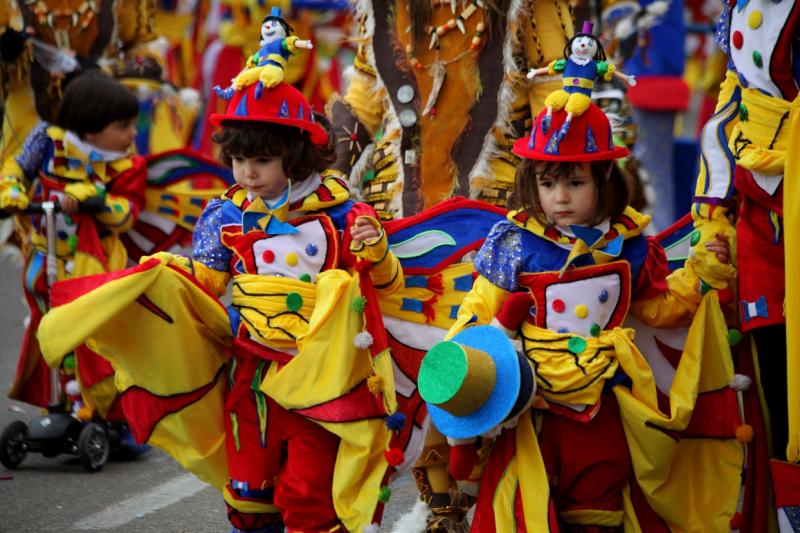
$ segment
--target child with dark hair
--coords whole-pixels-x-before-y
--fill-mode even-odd
[[[74,77],[64,92],[55,125],[40,123],[29,135],[20,153],[5,162],[0,179],[0,208],[24,210],[30,201],[58,200],[61,213],[56,215],[58,278],[65,279],[124,268],[128,257],[118,235],[130,229],[145,203],[146,170],[144,160],[130,152],[136,132],[134,122],[138,112],[137,100],[131,92],[112,78],[95,72]],[[45,407],[48,402],[47,368],[41,357],[35,333],[42,315],[47,310],[48,294],[45,272],[46,240],[41,216],[33,216],[32,253],[26,260],[24,290],[30,309],[31,319],[25,334],[18,368],[10,397]],[[67,360],[65,367],[75,368],[86,408],[83,416],[88,419],[96,415],[106,418],[120,414],[113,402],[116,396],[113,384],[113,371],[108,363],[94,356],[84,345],[76,350],[76,358]],[[102,198],[100,212],[81,212],[80,204],[94,197]]]
[[[548,114],[543,110],[535,120],[532,136],[517,140],[513,151],[526,159],[517,176],[515,200],[518,208],[494,226],[476,257],[477,278],[446,338],[456,340],[473,325],[495,323],[508,335],[520,338],[520,384],[528,374],[528,388],[516,383],[496,383],[501,388],[516,386],[522,392],[489,420],[471,414],[485,412],[482,406],[468,414],[451,411],[441,394],[431,412],[432,420],[446,436],[460,439],[486,435],[485,427],[492,427],[493,444],[481,481],[472,531],[518,530],[537,531],[555,530],[571,532],[622,532],[627,491],[644,478],[643,491],[661,485],[671,457],[663,438],[665,429],[686,428],[693,403],[689,377],[699,371],[696,360],[682,361],[669,395],[671,410],[662,413],[649,365],[632,341],[633,331],[623,326],[629,314],[651,327],[676,327],[688,325],[701,301],[701,281],[690,265],[669,275],[665,251],[655,239],[642,235],[650,219],[628,207],[629,189],[614,160],[627,154],[627,149],[613,146],[608,119],[592,104],[575,120],[564,136],[558,134],[568,115],[565,110],[553,112],[551,129],[541,127]],[[469,441],[452,441],[451,470],[467,476],[477,460]],[[420,390],[452,390],[431,383],[449,383],[447,369],[440,374],[420,372]],[[707,246],[723,262],[728,262],[728,243],[718,238]],[[643,531],[668,530],[663,523],[638,518]],[[437,369],[426,360],[437,357],[437,349],[428,353],[422,367]],[[548,486],[551,499],[555,513],[548,514]],[[675,517],[682,503],[670,501]],[[529,410],[534,389],[540,400]],[[459,389],[451,398],[468,395]]]
[[[284,407],[264,381],[291,362],[298,366],[303,355],[299,340],[308,338],[312,313],[317,316],[324,297],[317,285],[330,269],[354,269],[358,257],[371,263],[370,273],[376,289],[394,290],[402,280],[398,261],[389,253],[387,239],[372,207],[350,201],[347,187],[335,171],[325,171],[332,152],[330,138],[300,92],[283,82],[271,89],[255,84],[235,93],[225,114],[212,115],[211,121],[222,128],[213,138],[221,147],[221,160],[232,168],[236,184],[220,198],[209,202],[195,226],[193,260],[162,253],[156,255],[162,262],[181,265],[216,295],[224,295],[229,284],[232,288],[232,302],[228,309],[234,340],[228,375],[225,426],[229,482],[222,489],[234,531],[343,531],[343,518],[335,507],[334,470],[340,445],[339,437],[305,416]],[[364,410],[343,399],[337,400],[336,411],[346,419]],[[291,387],[307,387],[299,381]],[[355,509],[345,511],[352,517]]]

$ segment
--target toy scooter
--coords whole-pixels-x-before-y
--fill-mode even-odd
[[[93,422],[84,422],[66,411],[61,388],[60,369],[52,367],[49,371],[50,397],[46,414],[32,421],[29,425],[21,421],[15,421],[6,427],[0,436],[0,463],[10,469],[16,468],[25,458],[28,452],[37,452],[46,457],[53,457],[64,453],[78,456],[83,467],[90,472],[100,471],[108,459],[113,443],[119,443],[121,437],[120,428],[114,424],[100,424]],[[46,270],[48,288],[52,287],[57,279],[56,237],[55,220],[56,213],[60,211],[59,203],[52,201],[37,203],[31,203],[26,210],[27,213],[43,213],[45,222],[47,247]],[[103,209],[103,201],[98,198],[91,198],[81,204],[81,212],[98,212]]]

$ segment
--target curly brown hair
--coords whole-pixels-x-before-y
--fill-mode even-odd
[[[567,177],[574,174],[575,168],[582,163],[574,162],[539,161],[530,159],[525,159],[517,168],[514,192],[510,200],[510,207],[517,209],[523,209],[543,224],[549,224],[545,217],[538,194],[537,183],[538,179],[543,176],[549,176],[554,178]],[[590,172],[598,191],[598,199],[596,217],[590,224],[595,225],[608,218],[622,214],[628,204],[631,195],[628,181],[623,174],[623,170],[613,161],[596,161],[590,163]]]
[[[221,146],[220,162],[231,168],[233,156],[249,158],[264,157],[280,157],[284,160],[282,166],[285,174],[294,182],[302,181],[315,172],[323,172],[334,160],[334,154],[331,134],[327,146],[319,147],[314,145],[306,132],[298,128],[271,123],[238,121],[223,122],[221,130],[213,134],[212,140]],[[314,118],[326,128],[328,124],[324,117],[316,113]]]

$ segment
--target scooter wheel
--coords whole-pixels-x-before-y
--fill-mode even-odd
[[[17,467],[25,458],[27,454],[27,447],[25,443],[25,439],[27,434],[27,424],[21,421],[15,421],[5,428],[0,438],[0,461],[6,468],[13,469]]]
[[[79,436],[77,445],[78,449],[78,453],[81,463],[88,472],[97,472],[103,467],[109,456],[110,448],[108,436],[104,429],[99,425],[95,423],[88,423],[82,429]]]

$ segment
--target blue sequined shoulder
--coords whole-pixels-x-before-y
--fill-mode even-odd
[[[521,270],[522,258],[522,252],[520,234],[520,229],[514,224],[505,219],[496,223],[492,228],[483,245],[475,258],[474,265],[478,273],[498,287],[508,291],[515,291],[518,287],[518,277]]]
[[[37,176],[43,162],[52,155],[53,149],[53,143],[48,134],[46,129],[51,125],[43,121],[36,125],[31,131],[27,137],[21,150],[17,156],[16,160],[26,177],[32,180]]]
[[[233,253],[220,242],[220,230],[222,222],[223,207],[227,201],[222,199],[212,199],[203,211],[195,226],[193,234],[193,259],[217,271],[225,272],[229,270],[229,265]]]

